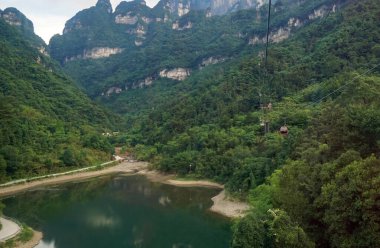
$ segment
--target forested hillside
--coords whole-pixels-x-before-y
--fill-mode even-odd
[[[207,9],[193,9],[185,14],[178,9],[170,15],[160,8],[173,1],[165,0],[154,9],[147,8],[142,0],[121,3],[113,13],[109,0],[100,0],[95,7],[82,11],[68,21],[63,35],[53,37],[49,46],[52,56],[88,95],[124,118],[126,122],[120,135],[109,140],[114,144],[133,151],[138,160],[150,161],[153,168],[191,178],[208,178],[224,184],[231,195],[249,201],[252,208],[247,216],[235,222],[231,247],[236,248],[269,247],[283,248],[304,247],[380,247],[380,9],[379,0],[308,0],[274,0],[269,36],[268,62],[264,58],[267,5],[217,16],[210,15]],[[0,19],[0,165],[2,180],[89,164],[107,158],[110,154],[110,144],[100,133],[115,129],[116,118],[91,102],[59,68],[58,64],[37,50],[29,36]],[[281,134],[280,128],[287,128],[289,132]]]
[[[139,158],[151,160],[160,170],[198,177],[212,178],[225,184],[230,191],[242,196],[248,194],[253,207],[250,215],[236,224],[232,247],[376,247],[380,246],[379,197],[380,163],[379,158],[380,122],[379,118],[380,56],[379,52],[380,32],[379,6],[376,0],[351,1],[340,11],[329,15],[300,29],[290,39],[270,47],[268,66],[264,69],[262,58],[254,56],[243,58],[224,65],[206,68],[183,82],[178,83],[167,92],[164,84],[147,90],[146,97],[151,95],[157,105],[131,122],[132,128],[126,137],[128,145],[134,146]],[[279,128],[284,125],[289,128],[289,135],[285,137],[279,134]],[[269,122],[271,132],[265,133],[261,124],[265,121]],[[270,103],[274,106],[272,110],[260,108]],[[137,100],[140,95],[131,95],[130,99]]]
[[[18,17],[14,14],[15,20],[11,20],[3,15],[4,19],[0,18],[0,182],[17,178],[64,170],[73,167],[93,165],[101,161],[108,161],[112,152],[110,143],[100,134],[106,130],[112,130],[116,118],[94,104],[82,93],[78,90],[73,82],[64,75],[56,64],[52,60],[37,49],[43,40],[33,34],[33,27],[30,21],[31,27],[26,33],[23,25],[14,25]],[[15,13],[16,9],[7,9],[4,13]]]

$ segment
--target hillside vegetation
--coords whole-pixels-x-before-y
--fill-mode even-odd
[[[271,45],[267,70],[263,67],[261,58],[243,58],[225,65],[207,68],[173,87],[175,94],[162,91],[164,84],[148,90],[146,95],[152,94],[156,105],[131,123],[131,129],[125,139],[130,146],[134,146],[139,159],[150,159],[159,170],[204,178],[212,178],[223,183],[232,192],[243,197],[248,195],[252,205],[252,213],[236,224],[232,247],[376,247],[380,246],[379,235],[380,173],[379,168],[380,122],[379,118],[380,57],[379,50],[380,32],[379,6],[375,0],[353,1],[340,11],[302,28],[290,39],[278,45]],[[286,137],[280,136],[278,129],[286,123],[291,133]],[[265,134],[260,120],[269,120],[271,132]],[[262,111],[260,105],[273,103],[273,109]]]
[[[34,40],[39,40],[32,34],[23,32],[0,19],[0,156],[0,182],[23,177],[68,169],[65,167],[79,167],[109,160],[112,150],[110,144],[101,134],[104,130],[110,130],[115,124],[110,122],[118,119],[94,104],[82,93],[76,87],[73,82],[64,75],[56,64],[48,57],[40,53],[35,46]]]
[[[64,35],[53,37],[50,47],[52,55],[88,94],[102,104],[122,116],[126,122],[120,136],[109,139],[113,145],[123,146],[132,151],[138,160],[150,161],[155,169],[185,177],[211,179],[224,184],[230,195],[249,201],[252,207],[247,216],[234,222],[232,248],[271,247],[281,248],[306,247],[380,247],[380,25],[380,6],[377,0],[317,0],[313,1],[275,0],[271,33],[286,29],[290,34],[284,39],[270,44],[267,65],[263,58],[264,43],[262,39],[266,30],[266,8],[246,10],[209,18],[206,11],[194,11],[182,16],[170,16],[167,22],[142,23],[143,17],[155,14],[139,1],[123,3],[112,14],[109,1],[102,0],[94,7],[79,13],[67,23]],[[82,165],[103,159],[110,155],[110,143],[100,133],[112,129],[117,119],[89,101],[60,70],[54,62],[31,47],[19,31],[0,21],[0,74],[0,170],[1,180]],[[103,58],[92,59],[79,57],[95,47],[121,47],[118,54]],[[191,76],[182,81],[160,77],[158,72],[177,67],[191,68]],[[136,24],[127,27],[114,24],[116,14],[131,13],[139,13]],[[225,58],[216,64],[200,67],[203,60],[210,57]],[[172,25],[178,21],[180,25],[192,22],[192,30],[175,30]],[[121,87],[121,94],[104,94],[110,87]],[[138,36],[139,24],[147,31],[143,38]],[[148,77],[154,82],[132,87]],[[289,129],[289,135],[281,135],[279,129],[285,126]],[[144,44],[136,46],[136,39]],[[269,130],[263,130],[266,122]]]

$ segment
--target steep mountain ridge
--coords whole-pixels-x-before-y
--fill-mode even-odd
[[[153,10],[146,6],[144,1],[121,2],[113,14],[95,7],[80,12],[67,22],[64,35],[53,37],[50,43],[51,56],[61,62],[66,70],[86,91],[92,97],[106,96],[114,93],[118,94],[132,89],[143,88],[162,80],[170,82],[184,80],[194,72],[206,66],[227,61],[235,57],[239,57],[246,52],[259,54],[265,40],[267,6],[235,12],[229,15],[215,16],[210,17],[207,10],[192,10],[181,17],[168,15],[160,11],[160,16],[155,12],[168,2],[161,1]],[[271,42],[280,42],[290,37],[292,33],[301,27],[326,16],[330,12],[337,11],[340,5],[336,5],[335,1],[325,0],[307,1],[289,0],[277,1],[274,6],[273,25],[270,37]],[[347,1],[340,1],[341,5]]]

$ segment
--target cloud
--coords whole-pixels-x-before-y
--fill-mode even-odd
[[[79,11],[95,5],[98,0],[67,0],[63,1],[49,0],[1,0],[0,4],[0,8],[4,9],[8,7],[15,7],[25,14],[29,19],[33,21],[35,29],[35,33],[40,36],[48,43],[51,37],[56,34],[61,34],[64,28],[65,23]],[[157,4],[158,0],[146,0],[148,6],[152,7]],[[114,8],[122,1],[120,0],[110,0]]]

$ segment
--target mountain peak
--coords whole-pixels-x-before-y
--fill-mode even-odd
[[[7,23],[13,26],[19,27],[24,30],[29,32],[34,33],[34,27],[32,22],[22,13],[17,9],[12,7],[5,9],[4,11],[0,11],[0,18],[4,19]]]
[[[101,8],[105,10],[109,13],[112,13],[113,9],[112,10],[112,5],[110,1],[111,0],[98,0],[97,5],[96,3],[96,7]]]

